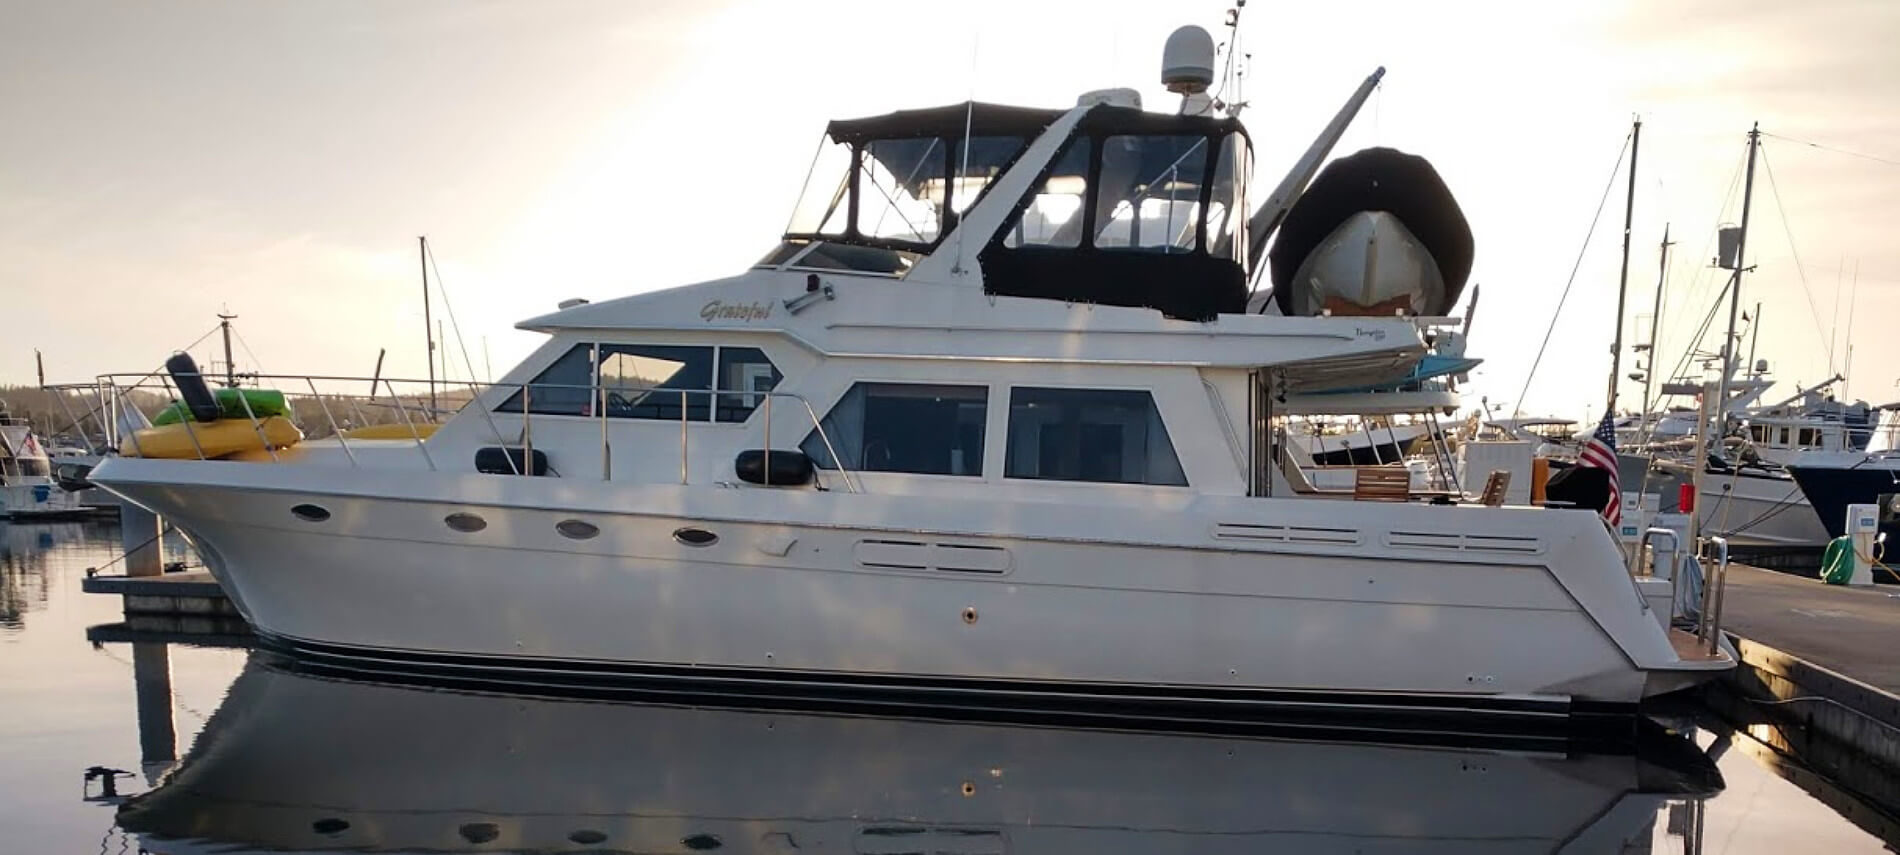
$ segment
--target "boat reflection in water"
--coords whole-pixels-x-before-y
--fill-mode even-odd
[[[1196,735],[566,698],[348,680],[296,670],[286,661],[256,653],[180,768],[162,786],[123,805],[118,821],[155,854],[244,849],[390,851],[828,852],[879,853],[1378,851],[1619,851],[1625,841],[1648,839],[1665,800],[1706,798],[1722,786],[1713,766],[1687,742],[1666,734],[1617,755]]]

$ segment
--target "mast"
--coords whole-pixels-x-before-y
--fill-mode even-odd
[[[430,407],[432,414],[436,409],[435,354],[436,343],[434,327],[431,316],[428,281],[428,257],[426,236],[419,236],[419,259],[422,275],[422,289],[426,346],[425,354],[428,365],[428,376]]]
[[[1717,417],[1720,421],[1720,436],[1726,436],[1727,412],[1730,377],[1734,369],[1734,358],[1736,354],[1735,339],[1742,275],[1746,269],[1745,252],[1752,199],[1753,182],[1760,135],[1758,123],[1748,133],[1748,149],[1743,207],[1732,276],[1729,284],[1730,308],[1727,328],[1722,350],[1723,368],[1718,384]]]
[[[1623,338],[1624,317],[1630,258],[1634,196],[1636,188],[1638,156],[1640,143],[1641,119],[1637,117],[1633,122],[1631,133],[1631,156],[1626,197],[1625,221],[1623,231],[1622,253],[1617,306],[1615,317],[1616,327],[1612,345],[1612,361],[1608,379],[1607,410],[1613,412],[1616,406]]]
[[[238,384],[235,378],[234,364],[232,352],[230,320],[236,319],[237,315],[220,313],[216,316],[221,320],[220,324],[222,335],[226,374],[226,386],[235,388]]]
[[[1659,249],[1659,273],[1648,340],[1649,358],[1649,370],[1644,372],[1644,387],[1641,412],[1639,419],[1640,434],[1646,443],[1649,436],[1649,418],[1651,407],[1653,382],[1658,354],[1657,337],[1664,288],[1668,267],[1669,247],[1673,245],[1669,238],[1670,226],[1666,222],[1665,231]]]

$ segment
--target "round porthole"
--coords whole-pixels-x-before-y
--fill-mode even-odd
[[[447,515],[444,519],[445,524],[453,530],[465,533],[479,532],[487,527],[486,521],[478,515],[462,512]]]
[[[595,538],[599,533],[599,528],[592,524],[577,519],[568,519],[557,523],[555,527],[558,533],[567,538],[577,540],[585,540]]]
[[[681,843],[686,848],[693,851],[708,851],[721,848],[722,842],[716,835],[701,833],[682,838]]]
[[[328,520],[332,514],[326,509],[317,505],[304,503],[295,505],[290,509],[293,516],[301,520],[309,522],[322,522]]]
[[[607,839],[607,835],[599,831],[590,829],[580,829],[572,832],[568,835],[568,839],[572,842],[583,845],[595,845],[603,842]]]
[[[673,536],[676,541],[682,544],[695,547],[707,547],[717,542],[718,536],[714,533],[704,529],[693,527],[684,527],[674,531]]]

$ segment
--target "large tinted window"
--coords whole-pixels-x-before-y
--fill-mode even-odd
[[[1185,486],[1187,482],[1150,392],[1136,391],[1020,387],[1011,390],[1005,476],[1012,478]]]
[[[609,417],[680,420],[684,409],[686,419],[697,421],[707,420],[713,372],[713,347],[699,346],[601,344],[600,349],[600,377],[606,400],[606,412]]]
[[[705,421],[710,418],[729,423],[744,422],[783,377],[763,351],[753,347],[605,344],[598,345],[598,373],[595,368],[596,344],[576,345],[530,382],[527,390],[533,414],[594,416],[600,399],[604,399],[606,415],[616,418],[679,420]],[[497,411],[521,412],[523,395],[517,390]]]
[[[538,414],[559,415],[587,415],[593,411],[590,407],[593,383],[592,344],[582,344],[572,348],[531,381],[526,390],[530,413]],[[524,393],[517,390],[497,411],[510,412],[522,412]]]
[[[846,468],[855,471],[981,476],[988,388],[976,386],[882,383],[856,383],[821,422],[825,437],[814,431],[800,447],[823,468],[839,468],[830,451],[834,449]]]

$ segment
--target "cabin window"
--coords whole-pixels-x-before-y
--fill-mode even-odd
[[[1190,252],[1199,245],[1199,207],[1209,154],[1207,137],[1191,135],[1113,135],[1103,141],[1095,210],[1096,247],[1167,252]]]
[[[713,370],[713,347],[704,346],[601,344],[600,349],[600,378],[608,416],[618,418],[705,421],[708,416]]]
[[[745,422],[756,408],[762,405],[765,394],[775,388],[783,376],[760,349],[749,347],[723,347],[718,348],[718,387],[716,419],[721,422]],[[728,393],[735,390],[737,394]]]
[[[587,415],[592,412],[593,380],[592,344],[581,344],[575,346],[530,381],[526,390],[530,412],[539,415]],[[521,412],[523,408],[523,391],[518,390],[496,410],[506,412]]]
[[[857,225],[857,233],[862,237],[928,245],[940,235],[946,185],[945,167],[948,157],[944,141],[936,136],[927,138],[875,140],[865,144],[860,161]]]
[[[1778,443],[1782,446],[1788,446],[1790,442],[1790,429],[1786,427],[1781,427],[1778,431]]]
[[[1079,246],[1084,228],[1082,210],[1087,193],[1090,149],[1087,138],[1070,141],[1066,151],[1057,158],[1045,180],[1004,238],[1005,247],[1042,246],[1072,248]]]
[[[744,422],[783,377],[759,348],[698,345],[647,345],[604,343],[598,345],[599,370],[595,370],[596,344],[576,345],[528,384],[532,413],[542,415],[595,416],[598,402],[604,399],[606,416],[617,418],[706,421],[710,418],[729,423]],[[496,410],[503,412],[521,412],[522,392],[516,392]]]
[[[1799,431],[1799,445],[1803,447],[1817,447],[1821,445],[1820,437],[1821,433],[1819,429],[1811,428],[1801,428]]]
[[[809,170],[805,184],[786,230],[788,234],[841,236],[846,233],[850,212],[848,193],[853,154],[849,145],[825,139]]]
[[[1152,396],[1148,391],[1019,387],[1011,390],[1005,473],[1010,478],[1186,486],[1187,481]]]
[[[1769,427],[1757,425],[1750,428],[1750,436],[1753,441],[1759,443],[1767,443],[1769,440]]]
[[[847,469],[854,471],[970,476],[981,476],[988,388],[982,386],[857,382],[821,421],[823,437],[815,430],[800,447],[821,468],[837,469],[839,461],[831,457],[833,448]]]

